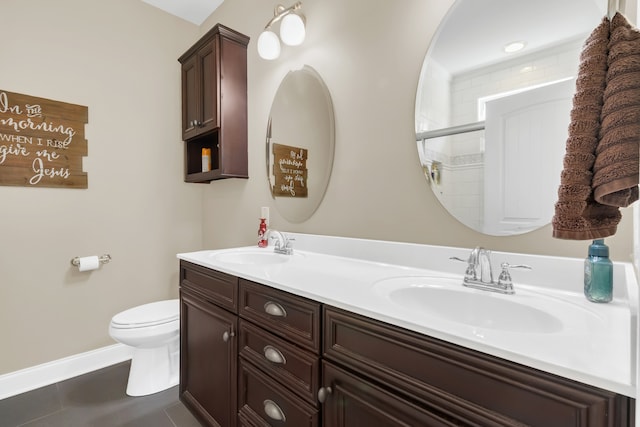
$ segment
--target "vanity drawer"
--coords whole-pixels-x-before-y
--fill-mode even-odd
[[[318,410],[297,396],[269,377],[259,369],[240,358],[239,369],[239,419],[242,425],[271,426],[317,427],[319,423]]]
[[[298,395],[304,398],[313,405],[317,405],[316,393],[319,388],[319,378],[320,372],[319,357],[311,352],[303,350],[292,344],[246,321],[241,319],[239,325],[239,345],[240,355],[257,366]]]
[[[180,285],[188,289],[201,295],[209,301],[226,309],[237,314],[238,302],[238,278],[234,276],[207,268],[182,260],[180,262]]]
[[[442,413],[456,413],[463,419],[493,419],[492,425],[571,426],[627,426],[632,413],[632,399],[611,392],[546,373],[495,357],[338,309],[324,306],[324,358],[354,370],[369,378],[410,398],[439,409]]]
[[[240,316],[257,324],[269,331],[317,354],[320,350],[320,323],[321,311],[319,303],[282,291],[241,279],[239,279],[239,312]]]

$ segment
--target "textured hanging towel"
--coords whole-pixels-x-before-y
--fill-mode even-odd
[[[608,66],[601,118],[601,126],[593,171],[592,185],[595,199],[598,203],[618,207],[627,207],[638,199],[640,151],[640,32],[629,24],[623,15],[617,13],[611,20],[610,40],[608,47]]]
[[[604,94],[606,85],[608,48],[610,29],[610,20],[606,16],[586,40],[580,56],[580,61],[566,145],[566,149],[558,192],[558,200],[555,206],[555,214],[552,220],[554,238],[578,240],[589,240],[606,237],[615,234],[620,215],[618,208],[600,204],[593,197],[592,182],[593,170],[600,131],[600,118],[602,111]]]

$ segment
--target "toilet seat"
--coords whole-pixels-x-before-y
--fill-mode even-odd
[[[118,329],[128,329],[148,327],[166,324],[171,322],[178,321],[180,313],[179,300],[174,300],[160,301],[146,304],[126,310],[115,315],[112,319],[111,326]]]

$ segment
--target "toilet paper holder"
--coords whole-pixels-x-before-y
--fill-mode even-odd
[[[104,254],[98,257],[100,264],[105,264],[111,261],[111,256],[108,254]],[[76,266],[74,267],[79,267],[80,263],[80,257],[74,257],[71,261],[71,265]]]

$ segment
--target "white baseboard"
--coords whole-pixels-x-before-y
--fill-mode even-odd
[[[116,344],[49,362],[6,374],[0,376],[0,400],[58,382],[131,359],[133,351],[132,347]]]

